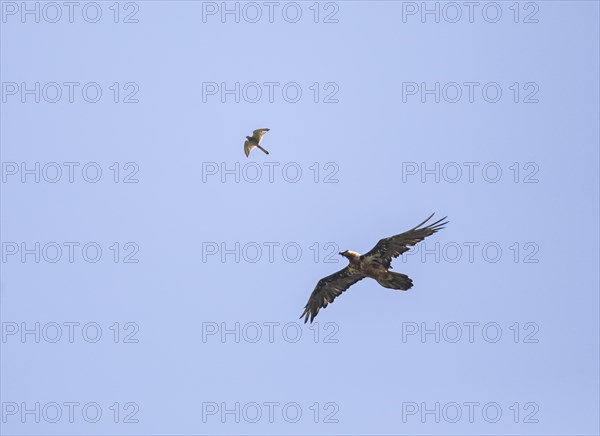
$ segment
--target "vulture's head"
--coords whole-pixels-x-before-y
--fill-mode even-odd
[[[346,250],[342,252],[339,252],[339,256],[340,255],[348,259],[349,260],[360,257],[360,254],[356,252],[350,250]]]

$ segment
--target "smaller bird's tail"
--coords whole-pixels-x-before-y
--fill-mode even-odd
[[[259,145],[255,145],[266,154],[267,154],[268,156],[269,152],[261,146]]]
[[[380,285],[386,288],[400,290],[406,290],[410,289],[413,285],[412,279],[406,275],[401,273],[389,272],[389,270],[386,274],[379,278],[377,280]]]

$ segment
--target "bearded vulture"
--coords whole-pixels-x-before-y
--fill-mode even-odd
[[[408,251],[410,246],[414,245],[440,230],[447,224],[446,217],[424,227],[421,227],[430,220],[434,214],[432,214],[424,221],[412,229],[397,235],[382,239],[368,253],[361,255],[354,251],[347,250],[338,254],[348,259],[349,265],[341,270],[320,280],[311,295],[300,318],[304,317],[305,324],[310,319],[311,324],[321,308],[325,308],[338,296],[354,284],[366,277],[374,278],[381,286],[389,289],[408,290],[413,286],[413,282],[407,275],[388,271],[392,269],[391,260]]]

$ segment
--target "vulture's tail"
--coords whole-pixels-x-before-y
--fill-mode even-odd
[[[389,272],[389,271],[376,280],[380,285],[386,288],[393,289],[402,290],[406,290],[410,289],[413,285],[412,280],[406,275],[401,273]]]

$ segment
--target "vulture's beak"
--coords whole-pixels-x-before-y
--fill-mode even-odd
[[[338,254],[342,256],[343,256],[343,252],[339,252]]]

